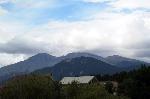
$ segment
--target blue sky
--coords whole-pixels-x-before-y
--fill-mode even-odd
[[[36,0],[27,0],[29,1],[23,0],[17,0],[13,2],[8,2],[1,4],[2,9],[3,9],[10,12],[0,17],[4,20],[16,21],[28,24],[36,24],[34,25],[46,23],[47,21],[52,20],[74,21],[79,20],[85,20],[89,15],[94,14],[107,8],[108,6],[107,2],[101,2],[95,3],[85,2],[81,0],[45,0],[41,1],[39,0],[39,2]]]
[[[150,53],[149,55],[150,45],[149,41],[150,39],[150,5],[149,0],[0,0],[0,57],[0,65],[6,65],[20,61],[38,53],[42,53],[45,52],[54,55],[58,56],[66,54],[72,52],[88,52],[96,54],[103,56],[107,56],[117,54],[128,57],[139,59],[150,62]]]

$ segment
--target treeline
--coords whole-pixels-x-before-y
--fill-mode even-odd
[[[111,75],[98,75],[96,76],[99,81],[117,81],[119,83],[118,90],[118,95],[122,95],[130,97],[132,99],[150,99],[150,67],[147,67],[143,65],[142,67],[141,65],[141,68],[137,70],[133,70],[129,72],[123,72],[117,73],[113,75],[109,76]]]
[[[22,76],[14,78],[10,81],[8,81],[6,85],[0,87],[0,99],[128,99],[125,97],[119,96],[115,96],[111,94],[108,93],[102,86],[98,84],[82,85],[78,84],[75,82],[69,85],[66,85],[64,86],[55,81],[54,82],[50,76],[32,75],[25,75],[27,76]]]
[[[150,99],[150,67],[142,66],[139,70],[135,70],[128,72],[123,72],[117,73],[113,75],[98,75],[96,76],[99,81],[114,81],[118,82],[117,95],[119,96],[114,96],[112,93],[111,89],[112,85],[108,83],[104,86],[100,85],[100,83],[93,84],[89,84],[81,85],[74,82],[72,84],[68,85],[62,85],[58,82],[53,80],[52,79],[50,75],[37,75],[33,74],[16,77],[9,81],[4,85],[0,87],[0,99],[128,99],[127,96],[131,99]]]

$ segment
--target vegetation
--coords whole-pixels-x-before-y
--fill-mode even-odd
[[[150,67],[142,66],[141,69],[128,72],[122,72],[109,76],[111,75],[106,75],[100,76],[102,75],[97,75],[98,80],[103,81],[115,81],[119,83],[117,90],[114,90],[117,92],[118,96],[114,96],[113,93],[114,92],[113,85],[112,83],[108,82],[103,87],[100,83],[92,84],[79,84],[76,82],[71,83],[73,84],[66,85],[62,85],[59,83],[55,81],[53,81],[50,75],[44,75],[46,76],[40,75],[35,75],[33,74],[16,77],[9,81],[4,85],[0,87],[0,99],[127,99],[127,97],[131,98],[132,99],[150,99]]]
[[[115,96],[111,94],[108,93],[102,86],[98,84],[82,85],[78,84],[75,82],[69,85],[62,85],[57,82],[53,81],[50,76],[32,75],[27,75],[25,76],[17,77],[8,82],[7,83],[7,84],[1,87],[0,92],[0,99],[128,99],[124,97]]]
[[[118,90],[118,94],[121,95],[127,96],[131,98],[132,99],[150,99],[150,67],[142,66],[141,69],[137,70],[135,70],[128,72],[123,72],[115,74],[111,76],[107,75],[101,76],[102,75],[97,75],[98,80],[103,81],[117,81],[119,83]]]
[[[0,95],[1,99],[58,99],[57,97],[58,91],[56,91],[57,87],[53,81],[51,80],[50,76],[46,76],[42,77],[44,76],[28,75],[30,76],[26,76],[18,77],[14,78],[13,80],[8,82],[5,86],[2,87],[0,91]]]
[[[75,82],[72,83],[72,84],[64,86],[62,90],[63,90],[65,97],[65,99],[128,99],[124,97],[113,96],[113,95],[108,93],[101,85],[97,84],[93,84],[87,85],[89,84],[82,85],[78,84]]]

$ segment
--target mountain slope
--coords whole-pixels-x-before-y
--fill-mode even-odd
[[[68,59],[64,60],[50,68],[46,68],[39,70],[35,71],[35,73],[40,73],[44,74],[49,73],[51,72],[53,75],[55,79],[60,79],[65,76],[69,76],[84,75],[102,74],[112,74],[116,72],[120,71],[120,68],[115,67],[109,64],[102,61],[98,60],[94,58],[88,57],[76,57],[78,58]]]
[[[141,66],[141,64],[149,65],[149,63],[148,63],[134,59],[132,59],[124,57],[117,55],[112,55],[114,56],[109,56],[104,59],[109,63],[122,68],[134,68],[135,66],[135,69],[137,65],[137,67]]]
[[[55,65],[53,64],[57,63],[57,58],[55,56],[51,56],[51,55],[44,53],[40,53],[42,54],[38,54],[32,57],[31,57],[28,59],[24,61],[19,62],[15,64],[10,65],[0,68],[0,77],[7,75],[14,75],[22,73],[22,74],[24,73],[26,73],[24,74],[29,73],[35,70],[50,66]]]

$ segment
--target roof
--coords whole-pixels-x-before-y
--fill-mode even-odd
[[[63,84],[69,84],[73,82],[73,81],[77,81],[77,82],[85,84],[83,83],[88,83],[95,77],[93,76],[81,76],[79,77],[64,77],[60,82]]]

